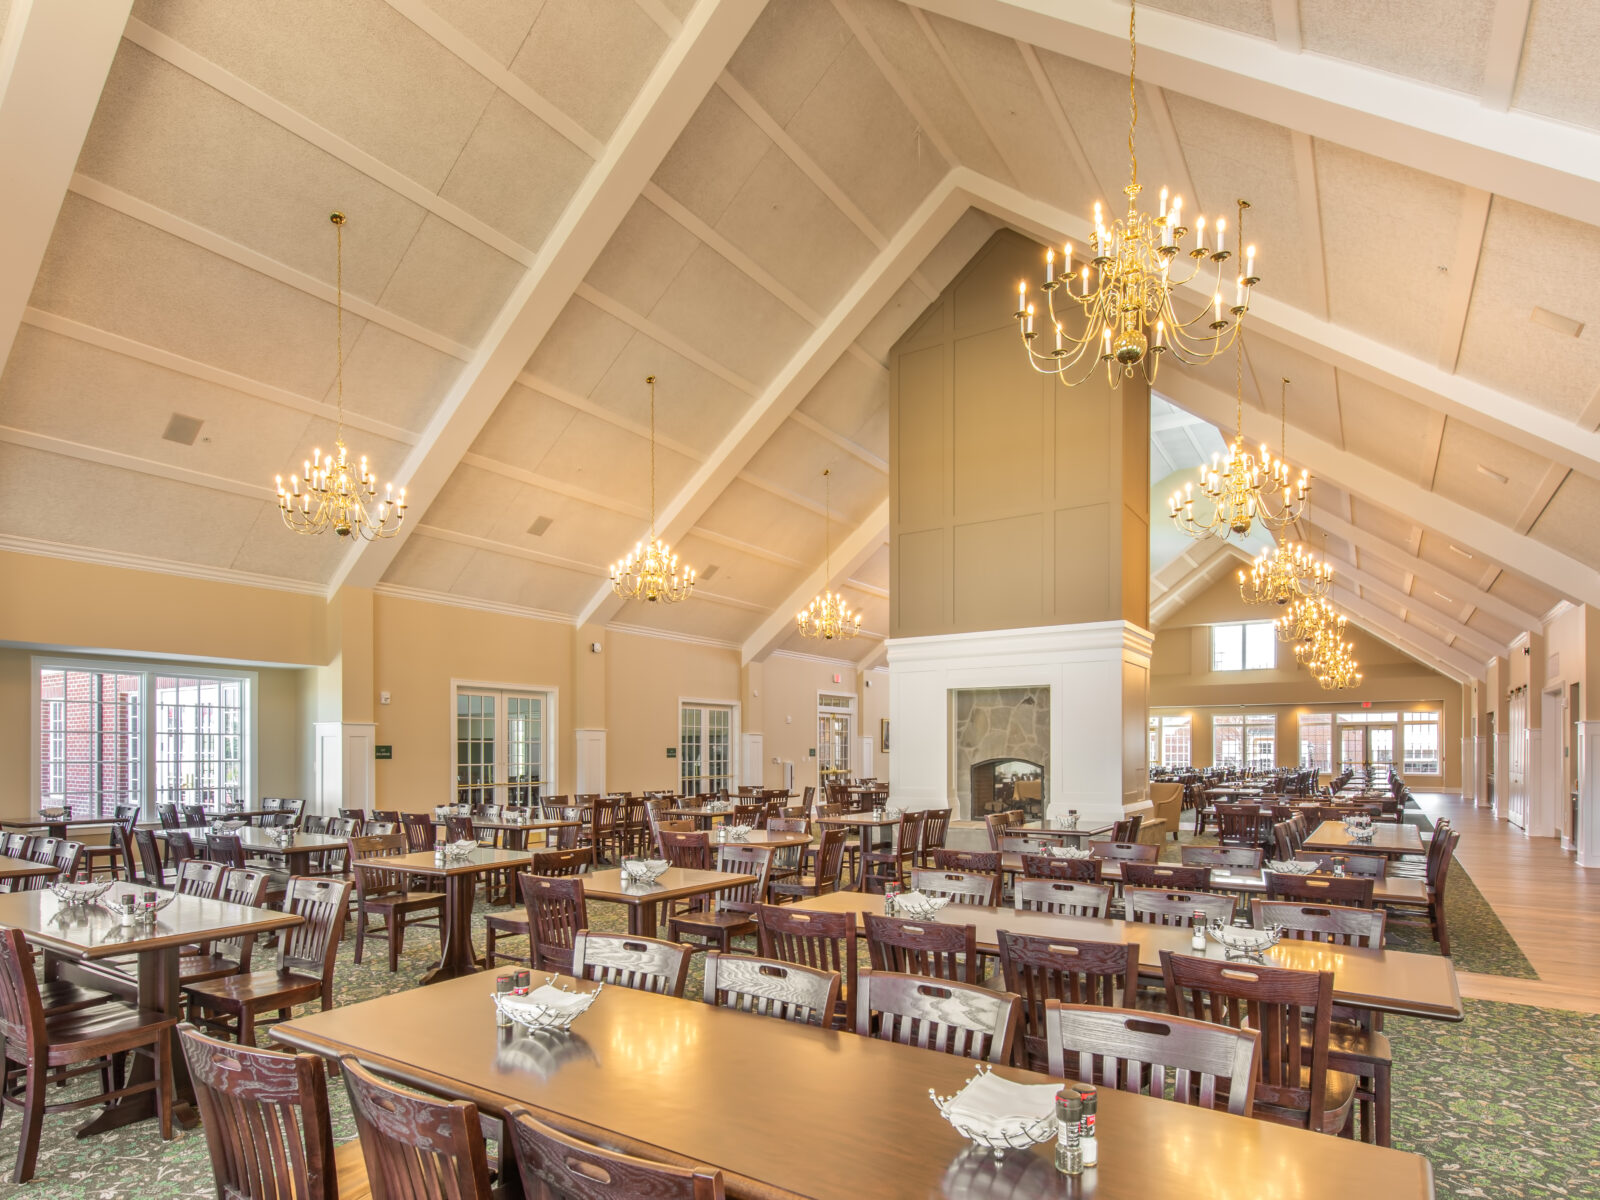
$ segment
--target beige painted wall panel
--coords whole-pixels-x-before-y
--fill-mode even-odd
[[[1031,369],[1020,353],[1013,330],[1003,328],[956,341],[953,347],[953,508],[960,518],[969,520],[1036,511],[1045,503],[1049,441],[1045,419],[1046,381]]]
[[[1111,600],[1107,574],[1102,568],[1110,551],[1110,530],[1108,506],[1102,502],[1058,511],[1054,515],[1054,623],[1065,623],[1111,619]]]
[[[896,462],[902,465],[895,475],[899,523],[912,529],[939,522],[945,514],[944,437],[944,369],[945,349],[942,345],[904,356],[900,364],[897,406],[903,417],[896,425]]]
[[[1111,414],[1098,387],[1070,388],[1055,382],[1053,387],[1055,424],[1054,437],[1056,460],[1060,467],[1055,474],[1055,499],[1057,503],[1083,504],[1088,499],[1106,498],[1115,463],[1108,451],[1112,443],[1108,426]]]
[[[678,760],[666,758],[667,747],[678,747],[680,700],[685,699],[739,704],[740,696],[739,651],[613,631],[607,641],[607,787],[614,790],[639,790],[679,786]]]
[[[961,525],[954,529],[952,575],[955,625],[970,629],[994,629],[1028,627],[1045,623],[1042,570],[1045,561],[1040,551],[1045,518],[1039,513]]]
[[[891,611],[896,615],[894,636],[908,636],[936,632],[946,624],[943,600],[948,584],[943,548],[944,530],[940,528],[923,532],[901,534],[896,540],[898,581],[891,585]]]
[[[818,694],[856,695],[859,691],[857,674],[849,664],[775,655],[767,661],[765,695],[768,725],[763,746],[768,761],[765,770],[770,786],[781,784],[781,767],[771,764],[772,757],[795,763],[795,791],[818,784],[817,761],[810,752],[818,746]],[[852,764],[859,753],[860,703],[855,707],[858,717],[853,733]],[[840,676],[841,683],[833,683],[834,675]]]

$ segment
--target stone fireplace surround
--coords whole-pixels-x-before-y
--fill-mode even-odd
[[[955,757],[953,776],[956,792],[955,812],[958,819],[981,819],[986,813],[973,810],[972,767],[985,761],[1015,759],[1035,763],[1043,768],[1046,802],[1049,797],[1050,764],[1051,696],[1049,687],[960,689],[949,692]]]

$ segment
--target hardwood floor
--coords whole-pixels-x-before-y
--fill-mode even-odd
[[[1458,796],[1416,793],[1418,803],[1431,818],[1448,817],[1462,835],[1457,857],[1541,977],[1536,981],[1463,973],[1458,974],[1463,996],[1595,1013],[1600,1012],[1600,870],[1580,868],[1556,838],[1528,838],[1508,822],[1497,818],[1487,806],[1476,806]]]

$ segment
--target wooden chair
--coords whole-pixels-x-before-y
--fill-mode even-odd
[[[53,861],[58,868],[56,879],[64,881],[76,879],[86,863],[86,847],[81,843],[69,840],[59,841],[56,847]]]
[[[1271,821],[1270,813],[1263,814],[1259,806],[1251,804],[1217,805],[1215,812],[1218,828],[1218,838],[1220,845],[1261,847],[1268,836],[1268,826]]]
[[[953,905],[997,906],[1000,902],[1001,880],[1000,875],[955,870],[918,868],[911,871],[911,888],[929,895],[948,898]]]
[[[531,942],[529,956],[519,956],[496,949],[499,938],[531,935],[525,907],[522,912],[490,913],[485,916],[486,968],[493,969],[499,959],[531,965]],[[593,863],[593,852],[589,847],[564,850],[544,850],[533,853],[530,861],[533,874],[548,877],[569,877],[583,873]]]
[[[1107,915],[1111,903],[1112,887],[1109,883],[1096,883],[1045,878],[1025,878],[1015,882],[1012,901],[1018,911],[1039,911],[1053,914],[1099,918]]]
[[[1114,822],[1111,841],[1124,843],[1137,841],[1139,832],[1143,822],[1143,814],[1136,814]]]
[[[424,852],[433,850],[436,843],[435,821],[430,813],[418,813],[406,812],[401,819],[408,852]]]
[[[392,824],[398,827],[402,820],[400,812],[396,810],[383,810],[373,809],[370,820]],[[341,809],[341,815],[345,815],[345,811]]]
[[[999,838],[999,852],[1004,853],[1031,854],[1046,854],[1050,847],[1060,844],[1057,839],[1010,833]]]
[[[892,882],[904,885],[921,847],[924,814],[920,812],[908,812],[901,815],[898,825],[894,826],[889,846],[884,849],[864,848],[862,852],[860,886],[863,891],[870,890],[874,883],[880,886]]]
[[[194,953],[185,952],[179,963],[179,983],[191,983],[250,971],[255,938],[254,934],[246,934],[236,938],[210,941],[194,948]],[[253,907],[261,905],[269,881],[266,872],[250,869],[226,869],[215,898],[231,903]]]
[[[576,977],[659,994],[682,997],[691,956],[690,947],[652,938],[580,930],[575,938],[571,974]]]
[[[925,814],[921,851],[918,860],[918,866],[931,866],[938,865],[935,856],[937,851],[943,849],[952,812],[947,808],[928,810]]]
[[[0,929],[0,1036],[4,1042],[4,1056],[0,1060],[0,1105],[18,1109],[23,1117],[12,1181],[19,1184],[30,1181],[35,1171],[43,1119],[48,1113],[69,1111],[145,1092],[155,1092],[161,1138],[172,1138],[171,1032],[178,1019],[114,1000],[51,1016],[46,1015],[35,970],[33,953],[20,929]],[[90,1074],[100,1075],[101,1091],[52,1104],[45,1102],[50,1085]],[[147,1082],[125,1084],[121,1057],[131,1052],[150,1057],[155,1068]]]
[[[1210,888],[1211,867],[1201,866],[1185,866],[1160,863],[1124,862],[1121,868],[1121,879],[1124,886],[1195,891],[1204,891]]]
[[[1270,900],[1290,900],[1313,904],[1330,904],[1368,908],[1373,907],[1373,893],[1376,880],[1369,877],[1317,875],[1301,875],[1268,871],[1264,875],[1267,887],[1266,897]]]
[[[187,1023],[178,1027],[180,1045],[187,1062],[206,1139],[217,1194],[242,1200],[357,1200],[370,1194],[359,1140],[333,1146],[324,1064],[317,1055],[252,1049],[209,1038]]]
[[[1104,859],[1094,857],[1079,859],[1062,858],[1050,855],[1024,854],[1022,860],[1024,877],[1030,878],[1073,880],[1099,884],[1102,880]]]
[[[1259,1036],[1256,1032],[1178,1016],[1162,1016],[1112,1007],[1084,1006],[1051,998],[1046,1002],[1043,1022],[1047,1052],[1046,1071],[1053,1076],[1089,1082],[1104,1088],[1122,1090],[1249,1116],[1254,1100]]]
[[[710,835],[702,831],[672,831],[664,827],[668,823],[664,822],[658,837],[662,855],[672,866],[686,869],[711,870],[712,866]]]
[[[526,1108],[514,1105],[505,1109],[505,1122],[522,1180],[524,1194],[532,1200],[554,1196],[575,1200],[724,1200],[726,1194],[721,1171],[709,1166],[657,1163],[577,1140],[537,1120]]]
[[[713,950],[708,954],[705,967],[703,998],[707,1003],[799,1023],[831,1027],[840,997],[841,978],[838,972],[820,970],[778,960],[749,956],[727,956]]]
[[[1461,837],[1458,832],[1437,828],[1426,861],[1425,876],[1425,900],[1419,904],[1408,902],[1389,902],[1390,920],[1410,924],[1426,924],[1437,941],[1441,955],[1450,956],[1450,942],[1445,910],[1446,884],[1456,845]]]
[[[1160,849],[1159,845],[1120,841],[1091,841],[1089,847],[1092,856],[1108,861],[1153,863],[1159,859]]]
[[[175,874],[170,874],[163,868],[161,849],[153,831],[146,829],[134,830],[133,839],[137,857],[129,857],[130,872],[134,872],[132,865],[136,860],[139,869],[130,876],[140,883],[155,887],[166,887],[171,879],[175,879]]]
[[[578,875],[548,876],[523,873],[518,876],[519,888],[524,901],[531,964],[534,969],[573,974],[573,952],[579,932],[587,927],[587,911],[582,878]],[[581,853],[590,854],[585,847]]]
[[[1020,1000],[1008,992],[995,992],[978,985],[920,975],[895,973],[875,968],[860,973],[855,1006],[855,1033],[1002,1065],[1010,1061],[1017,1028]]]
[[[1285,937],[1381,949],[1385,940],[1387,915],[1382,909],[1339,906],[1295,900],[1264,900],[1257,898],[1251,901],[1252,923],[1258,929],[1274,924],[1283,928]]]
[[[1235,903],[1232,895],[1151,888],[1127,887],[1124,891],[1124,903],[1128,919],[1134,922],[1168,926],[1192,927],[1197,911],[1206,924],[1216,921],[1232,923]]]
[[[1381,855],[1355,854],[1337,854],[1325,852],[1298,850],[1293,857],[1297,860],[1317,863],[1321,872],[1332,874],[1335,868],[1335,859],[1342,859],[1345,871],[1348,875],[1379,880],[1387,877],[1388,859]]]
[[[625,829],[620,798],[614,797],[597,797],[591,805],[589,832],[591,845],[595,852],[597,862],[614,855],[619,861],[624,850]]]
[[[388,946],[388,965],[390,973],[396,972],[407,926],[431,927],[437,930],[442,954],[445,940],[445,896],[441,892],[410,892],[408,875],[403,871],[381,867],[382,860],[404,856],[408,851],[404,834],[395,833],[386,835],[354,837],[347,840],[347,853],[353,875],[357,905],[354,962],[360,965],[368,936],[386,939]],[[383,925],[376,930],[368,930],[369,916],[382,915]]]
[[[362,808],[340,808],[337,815],[341,818],[362,822],[366,821],[366,811]]]
[[[254,1045],[260,1015],[277,1009],[280,1020],[287,1019],[295,1006],[316,1001],[324,1012],[332,1006],[334,965],[348,911],[351,883],[316,877],[291,877],[285,896],[283,911],[303,917],[302,923],[280,932],[277,967],[184,985],[191,1020],[203,1027],[234,1033],[241,1044]]]
[[[227,877],[228,868],[220,863],[196,859],[192,859],[183,863],[180,869],[176,889],[179,894],[194,896],[204,899],[218,899]]]
[[[1274,821],[1271,827],[1270,838],[1277,859],[1291,859],[1298,848],[1294,840],[1292,823],[1287,819]]]
[[[752,881],[707,897],[704,905],[668,919],[669,940],[687,944],[692,951],[714,948],[725,953],[731,951],[734,938],[754,935],[757,931],[756,910],[767,898],[767,879],[771,856],[770,846],[734,844],[718,845],[716,870],[722,873],[754,876]]]
[[[373,1195],[388,1200],[462,1200],[493,1195],[487,1152],[477,1107],[473,1103],[437,1099],[391,1085],[359,1065],[353,1057],[342,1056],[340,1066]]]
[[[888,917],[867,912],[863,917],[871,965],[879,971],[918,975],[959,981],[981,979],[974,926]]]
[[[812,857],[812,873],[798,873],[785,878],[769,879],[769,895],[776,900],[781,897],[810,898],[838,891],[842,885],[845,833],[841,829],[829,828],[824,830]],[[776,818],[768,826],[778,823]]]
[[[1261,868],[1264,852],[1258,847],[1228,846],[1205,846],[1185,845],[1180,848],[1180,861],[1182,865],[1228,870],[1252,870]]]
[[[996,850],[982,851],[942,849],[935,850],[933,857],[933,865],[936,869],[958,871],[975,872],[996,875],[1001,871],[1002,857],[1001,852]]]
[[[858,965],[858,933],[855,913],[810,911],[797,906],[762,905],[758,908],[759,954],[763,957],[836,974],[841,977],[841,992],[835,1021],[848,1020],[855,993]]]
[[[1062,1001],[1075,1005],[1132,1006],[1137,989],[1139,944],[1104,943],[1015,933],[1003,930],[998,933],[1004,989],[1020,998],[1020,1029],[1024,1066],[1041,1071],[1047,1066],[1045,1008],[1047,1002]]]
[[[1000,839],[1010,827],[1009,816],[1003,812],[985,814],[984,821],[990,850],[998,852],[1000,848]]]
[[[1332,971],[1304,971],[1195,957],[1161,950],[1161,958],[1170,1012],[1235,1028],[1252,1028],[1261,1035],[1253,1116],[1326,1133],[1338,1133],[1350,1123],[1357,1082],[1353,1075],[1328,1069],[1333,982]]]

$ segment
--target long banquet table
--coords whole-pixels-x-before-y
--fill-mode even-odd
[[[1416,826],[1405,823],[1374,823],[1371,841],[1362,842],[1355,840],[1341,821],[1324,821],[1315,828],[1303,843],[1303,849],[1323,853],[1382,855],[1388,857],[1417,856],[1426,855],[1427,849]]]
[[[1319,1200],[1381,1195],[1388,1200],[1422,1200],[1434,1196],[1430,1163],[1417,1155],[1130,1093],[1101,1088],[1098,1113],[1099,1167],[1075,1178],[1056,1173],[1050,1144],[993,1155],[974,1151],[937,1113],[928,1094],[952,1095],[975,1072],[974,1062],[938,1052],[617,987],[608,987],[566,1036],[497,1032],[483,977],[468,977],[303,1017],[272,1029],[276,1041],[333,1059],[348,1053],[377,1071],[431,1094],[470,1101],[495,1117],[516,1103],[568,1133],[658,1160],[703,1162],[722,1169],[730,1196],[763,1200],[858,1200],[863,1197],[1096,1197],[1107,1200],[1177,1196],[1192,1200],[1280,1197]],[[997,1073],[1022,1083],[1052,1083],[1043,1075],[1003,1066]]]
[[[1234,892],[1249,896],[1265,896],[1267,886],[1265,869],[1215,868],[1211,870],[1208,890]],[[1378,903],[1397,903],[1424,904],[1427,899],[1425,882],[1414,876],[1386,876],[1374,880],[1374,901]],[[1024,869],[1021,852],[1002,852],[1000,870],[1013,875],[1021,874]],[[1122,882],[1122,864],[1119,860],[1104,860],[1102,864],[1102,879],[1107,882]]]

